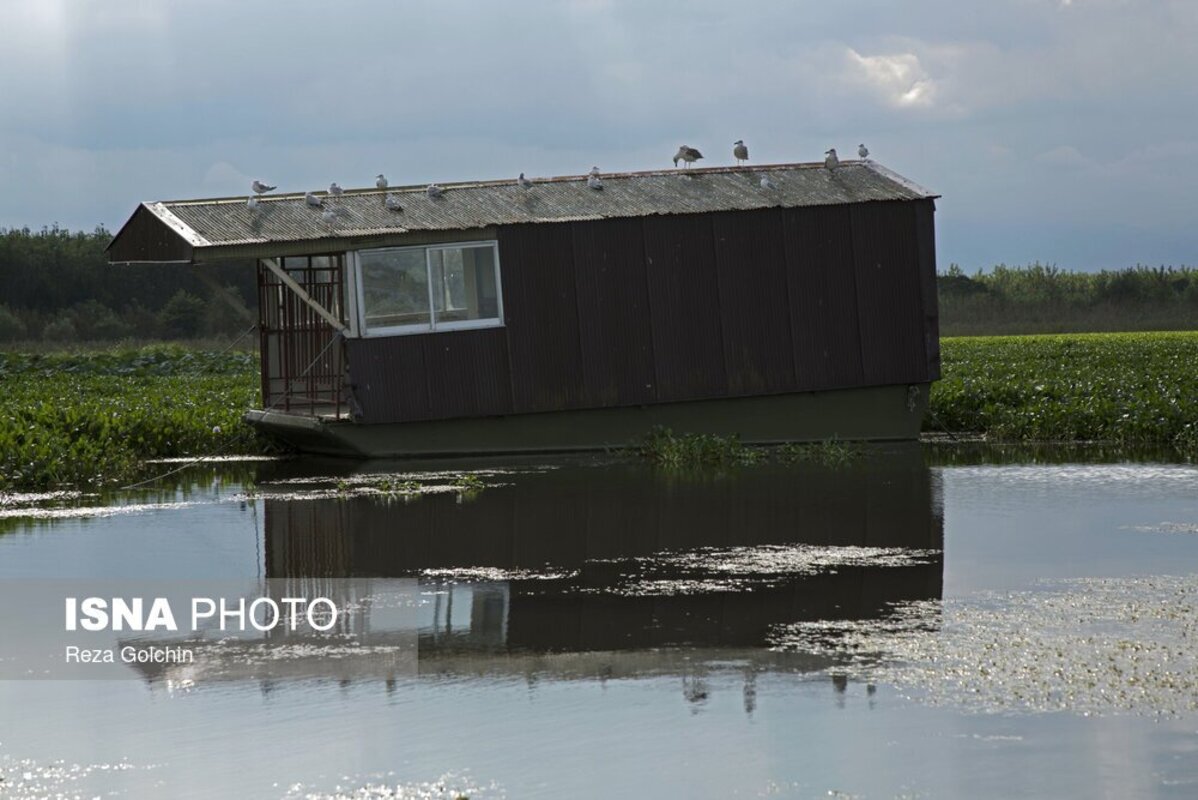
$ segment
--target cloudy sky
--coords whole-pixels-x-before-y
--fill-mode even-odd
[[[847,154],[864,140],[879,161],[943,195],[937,217],[941,270],[954,262],[970,269],[1038,260],[1068,268],[1118,267],[1137,263],[1198,265],[1198,0],[913,0],[624,2],[620,0],[250,1],[0,0],[0,227],[118,228],[141,200],[242,194],[255,176],[289,190],[370,184],[381,170],[395,183],[583,173],[594,163],[610,171],[663,167],[681,142],[701,148],[712,165],[730,163],[732,140],[745,138],[757,163],[818,160],[830,145]]]

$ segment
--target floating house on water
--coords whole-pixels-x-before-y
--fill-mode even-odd
[[[246,412],[248,421],[306,451],[365,456],[571,450],[623,445],[659,424],[687,432],[737,434],[747,443],[839,439],[907,439],[917,437],[930,382],[940,377],[933,216],[935,195],[870,160],[828,169],[821,163],[604,174],[598,190],[583,176],[534,180],[527,188],[512,181],[445,184],[439,194],[420,187],[356,190],[307,202],[304,193],[262,197],[252,206],[243,198],[142,203],[108,246],[109,261],[189,264],[244,258],[258,264],[262,408]]]

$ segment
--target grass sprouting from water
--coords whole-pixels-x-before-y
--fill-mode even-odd
[[[1127,445],[1169,444],[1189,454],[1198,454],[1198,332],[948,338],[942,341],[943,377],[932,387],[926,430],[976,431],[1000,440],[1101,441]]]
[[[30,354],[0,353],[0,480],[0,489],[37,489],[64,486],[110,486],[142,476],[145,459],[270,452],[271,445],[240,420],[243,410],[257,401],[258,369],[256,356],[242,352],[220,353],[187,350],[176,346],[156,346],[138,349],[80,353]]]
[[[745,445],[737,437],[690,433],[675,434],[670,429],[659,427],[650,432],[636,449],[637,454],[656,465],[670,469],[695,469],[736,467],[764,463],[779,463],[783,464],[810,463],[833,467],[847,466],[857,460],[861,453],[856,446],[834,439],[809,443],[793,443],[774,447]]]

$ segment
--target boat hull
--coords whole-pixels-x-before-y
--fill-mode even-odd
[[[763,444],[828,440],[832,438],[849,441],[888,441],[917,439],[927,402],[928,384],[898,385],[657,404],[629,407],[590,409],[399,423],[362,424],[348,420],[327,420],[266,410],[249,410],[244,417],[248,423],[304,452],[362,458],[585,451],[623,448],[659,426],[678,432],[737,436],[744,443]]]

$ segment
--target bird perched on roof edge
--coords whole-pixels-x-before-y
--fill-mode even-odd
[[[763,175],[760,180],[760,184],[761,188],[766,189],[773,189],[777,188],[773,182],[768,175]]]
[[[272,191],[278,187],[276,186],[266,185],[256,179],[252,181],[251,188],[257,194],[263,194]]]
[[[325,223],[331,226],[336,220],[338,215],[331,207],[322,212],[321,216]]]
[[[749,157],[748,149],[742,140],[734,141],[733,154],[738,166],[744,161],[748,161]]]
[[[402,211],[403,207],[399,199],[396,195],[388,193],[385,197],[384,204],[387,209],[393,211]]]
[[[314,208],[319,208],[323,206],[323,199],[317,196],[310,191],[305,193],[305,201],[307,206]]]
[[[376,176],[376,187],[381,190],[386,190],[388,187],[388,182],[384,175],[381,173]]]
[[[330,195],[336,197],[340,197],[343,193],[343,189],[335,182],[331,183],[328,191]]]
[[[602,181],[596,168],[588,175],[587,182],[587,186],[593,190],[600,190],[604,189]]]
[[[443,189],[433,182],[426,189],[426,195],[431,199],[437,199],[443,197]]]
[[[867,159],[869,155],[869,151],[867,147],[863,144],[859,144],[858,150],[858,154],[861,159]]]
[[[839,165],[839,160],[835,148],[832,148],[825,152],[826,157],[824,163],[826,168],[831,171],[836,169]]]
[[[684,167],[689,165],[704,157],[700,151],[684,144],[680,146],[678,151],[673,159],[674,165],[677,168],[679,160],[684,163]]]
[[[532,181],[526,178],[524,173],[522,171],[516,180],[516,185],[521,188],[526,189],[531,188],[533,184]]]

